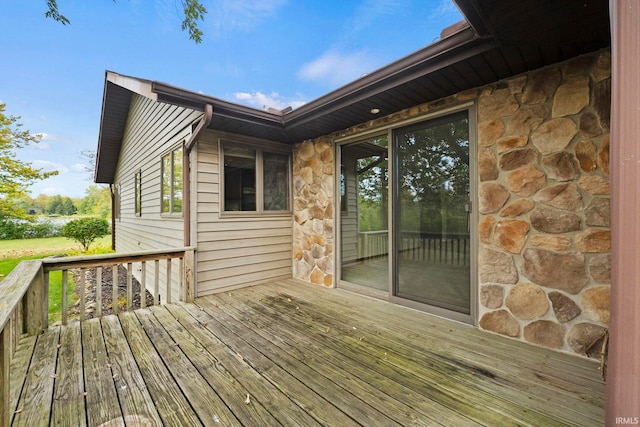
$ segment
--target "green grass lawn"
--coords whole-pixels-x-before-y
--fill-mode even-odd
[[[34,255],[45,255],[43,256],[70,254],[78,254],[81,248],[80,244],[70,239],[63,237],[54,237],[52,238],[26,239],[16,240],[4,240],[0,241],[0,259],[5,258],[15,258]],[[91,249],[98,247],[109,247],[111,243],[111,236],[107,236],[97,240],[92,244]]]
[[[61,237],[54,238],[32,239],[0,241],[0,286],[2,286],[1,282],[15,267],[18,263],[24,260],[40,259],[48,256],[63,255],[78,255],[79,244],[69,239]],[[50,272],[49,279],[49,323],[53,323],[61,319],[62,293],[62,275],[60,271]],[[93,243],[91,253],[108,252],[111,236],[107,236]],[[75,302],[73,277],[70,273],[67,290],[69,307]]]

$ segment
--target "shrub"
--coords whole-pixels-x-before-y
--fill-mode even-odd
[[[63,236],[74,240],[81,244],[84,252],[88,251],[91,244],[97,239],[105,236],[109,234],[109,224],[105,219],[97,218],[87,217],[68,222],[63,228],[62,233]]]
[[[17,218],[0,216],[0,239],[6,240],[38,238],[55,237],[61,235],[63,225],[67,221],[58,219],[53,219],[44,217],[32,218]]]

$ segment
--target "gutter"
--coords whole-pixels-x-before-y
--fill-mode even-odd
[[[191,207],[190,168],[190,155],[191,151],[202,134],[211,122],[213,113],[213,106],[210,104],[205,104],[204,109],[204,114],[194,131],[190,139],[184,144],[183,165],[183,210],[184,232],[183,240],[186,247],[191,246]]]

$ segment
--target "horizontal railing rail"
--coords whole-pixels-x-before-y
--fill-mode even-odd
[[[428,262],[436,264],[457,265],[470,265],[470,241],[468,233],[434,233],[403,231],[397,243],[400,257],[407,260]],[[389,252],[389,230],[379,230],[359,233],[358,260],[365,260],[388,256]]]
[[[0,284],[0,427],[9,425],[13,411],[10,395],[10,367],[13,356],[21,338],[26,335],[36,335],[49,326],[49,285],[51,273],[60,271],[62,284],[61,295],[61,320],[64,325],[69,321],[70,295],[68,294],[69,274],[74,272],[77,298],[76,306],[77,320],[82,321],[89,317],[86,312],[87,302],[86,281],[91,271],[90,279],[95,285],[93,296],[95,307],[90,317],[99,317],[105,314],[104,307],[114,314],[122,310],[132,310],[135,306],[146,307],[147,291],[153,296],[153,304],[170,303],[175,297],[182,301],[191,302],[194,296],[194,247],[173,249],[127,253],[118,253],[22,261]],[[104,306],[103,301],[109,297],[112,304]],[[111,280],[104,279],[110,272]],[[106,296],[102,289],[107,288]],[[134,304],[136,297],[140,302]]]

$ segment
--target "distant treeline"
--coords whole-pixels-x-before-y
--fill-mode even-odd
[[[111,200],[109,187],[92,185],[86,190],[84,198],[73,198],[66,196],[40,194],[35,199],[25,195],[11,198],[10,203],[19,209],[20,217],[6,216],[0,212],[0,239],[6,240],[14,239],[52,237],[61,235],[63,224],[74,218],[68,218],[76,215],[91,216],[106,219],[110,217],[111,209]]]

